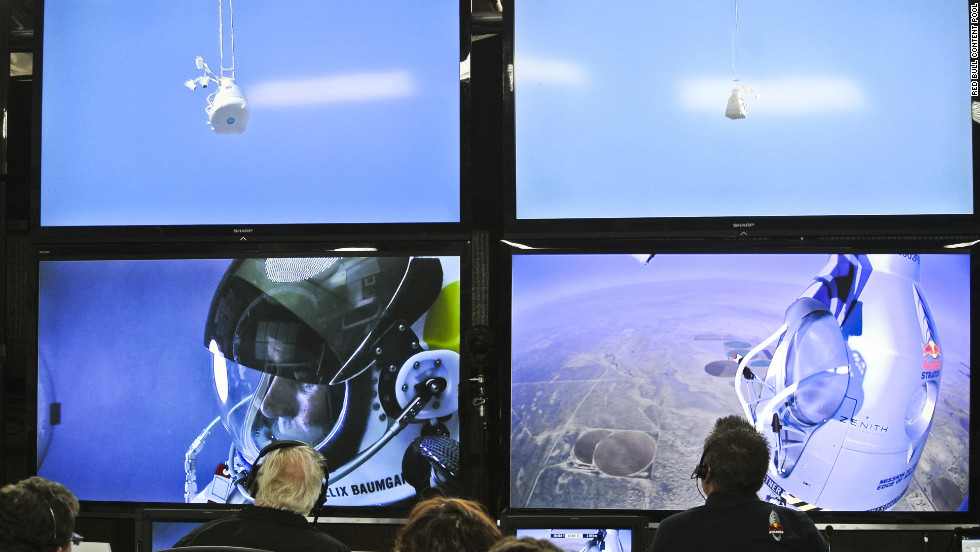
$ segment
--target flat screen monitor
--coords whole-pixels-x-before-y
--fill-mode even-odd
[[[642,516],[620,515],[604,515],[593,513],[576,513],[564,516],[533,514],[509,514],[505,512],[501,520],[503,534],[519,538],[528,537],[552,542],[563,551],[572,552],[608,550],[606,551],[642,552],[643,535],[646,528],[646,520]]]
[[[43,1],[42,50],[37,66],[40,112],[39,130],[40,228],[52,230],[63,227],[193,227],[202,231],[229,226],[342,223],[456,223],[460,221],[462,95],[468,80],[469,2],[394,3],[348,2],[333,4],[304,0],[268,4],[227,0],[205,3],[189,0],[161,2]]]
[[[978,258],[965,249],[850,249],[845,251],[711,252],[666,250],[632,254],[513,251],[512,264],[510,411],[510,504],[511,508],[633,510],[667,513],[697,506],[704,500],[692,473],[716,419],[734,414],[750,421],[767,439],[773,455],[759,497],[823,515],[865,513],[870,519],[967,520],[976,471],[972,461],[971,363],[976,332]]]
[[[976,220],[971,106],[970,7],[967,3],[882,5],[834,0],[815,8],[804,4],[726,0],[682,4],[632,1],[572,8],[555,0],[507,3],[503,14],[513,36],[503,62],[509,66],[511,111],[505,116],[506,163],[513,181],[513,215],[521,229],[540,228],[531,222],[578,219],[577,228],[604,228],[599,221],[658,219],[648,227],[669,231],[703,231],[721,218],[729,231],[752,233],[831,228],[837,221],[819,217],[878,217],[869,231],[881,231],[883,216],[917,216],[920,231]]]
[[[274,257],[253,253],[232,256],[144,255],[139,258],[60,252],[41,253],[38,269],[37,426],[37,475],[62,482],[83,501],[162,503],[247,503],[253,499],[241,481],[265,444],[284,439],[305,440],[326,455],[330,473],[326,507],[408,507],[420,491],[436,485],[450,494],[458,492],[460,465],[459,381],[460,253],[350,255],[326,250]]]

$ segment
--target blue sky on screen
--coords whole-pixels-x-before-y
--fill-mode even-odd
[[[615,254],[547,255],[513,255],[513,309],[515,317],[553,302],[595,290],[626,285],[656,282],[689,282],[692,289],[697,289],[701,280],[730,280],[751,283],[792,284],[798,288],[786,297],[787,305],[799,295],[824,268],[830,258],[829,254],[774,254],[752,253],[730,254],[658,254],[647,263],[648,254],[640,253],[635,255]],[[962,328],[969,328],[969,307],[962,299],[970,294],[970,257],[966,254],[922,254],[920,281],[934,314],[943,319],[956,318],[963,323],[949,328],[950,339],[954,333],[968,350],[969,336]]]
[[[210,356],[204,342],[204,329],[214,291],[231,261],[226,259],[157,261],[60,261],[40,263],[39,274],[38,368],[50,374],[53,397],[61,406],[61,421],[51,429],[51,445],[38,473],[64,483],[82,500],[183,502],[183,470],[175,459],[182,458],[195,437],[220,413],[214,390]],[[199,461],[203,477],[228,456],[231,438],[215,431],[215,438]],[[111,484],[104,476],[105,466],[112,466]],[[100,475],[87,468],[100,466]],[[80,467],[80,456],[88,460]]]
[[[515,3],[515,87],[517,218],[602,217],[648,217],[971,213],[973,209],[971,139],[968,3],[949,0],[932,3],[897,0],[802,2],[747,0],[738,1],[737,26],[733,0],[682,2],[633,1],[574,3],[539,0]],[[732,121],[724,115],[734,85],[753,88],[744,94],[748,117]]]
[[[290,0],[275,2],[234,1],[235,76],[249,103],[250,123],[241,135],[217,135],[207,125],[206,98],[215,88],[188,90],[183,83],[204,74],[194,66],[198,55],[215,71],[221,66],[218,3],[184,0],[157,2],[94,0],[50,0],[45,2],[42,119],[42,224],[46,226],[105,225],[252,224],[356,222],[451,222],[459,220],[460,129],[459,124],[459,19],[457,2],[329,2]],[[224,1],[224,66],[231,66],[229,1]]]

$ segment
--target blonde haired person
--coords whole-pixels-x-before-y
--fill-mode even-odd
[[[326,467],[322,455],[309,446],[294,446],[280,449],[267,454],[255,479],[256,490],[253,497],[257,506],[289,511],[305,516],[311,513],[316,506],[316,502],[320,494],[323,480],[326,476]]]
[[[330,536],[315,529],[305,517],[317,508],[327,471],[323,457],[308,444],[297,441],[279,441],[269,445],[259,454],[245,483],[255,502],[231,516],[204,524],[191,532],[177,542],[174,547],[206,545],[219,546],[237,546],[279,552],[351,552],[347,546]]]

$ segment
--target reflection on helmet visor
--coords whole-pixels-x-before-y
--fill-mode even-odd
[[[233,357],[236,362],[267,373],[311,384],[324,383],[329,380],[330,374],[321,374],[323,368],[336,366],[337,361],[324,342],[314,331],[271,298],[264,296],[255,302],[243,315],[236,329],[233,344]]]
[[[261,430],[273,440],[293,439],[317,444],[329,434],[339,419],[339,410],[334,404],[336,399],[330,386],[305,383],[280,376],[273,376],[268,389],[261,398],[256,397],[259,407],[259,414],[256,418],[253,430],[257,434]]]
[[[343,423],[347,406],[348,392],[346,385],[329,386],[304,382],[281,375],[276,375],[229,362],[226,375],[229,395],[227,401],[222,402],[223,418],[239,449],[248,461],[253,461],[259,450],[271,442],[291,439],[307,442],[319,449],[326,445],[340,429]]]

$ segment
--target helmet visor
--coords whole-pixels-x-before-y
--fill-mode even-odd
[[[326,446],[342,427],[349,399],[347,384],[329,385],[308,382],[296,365],[279,372],[266,369],[258,370],[228,359],[213,340],[209,348],[212,352],[214,380],[223,422],[247,462],[253,462],[261,449],[272,442],[282,440],[299,440],[309,443],[319,450]]]

